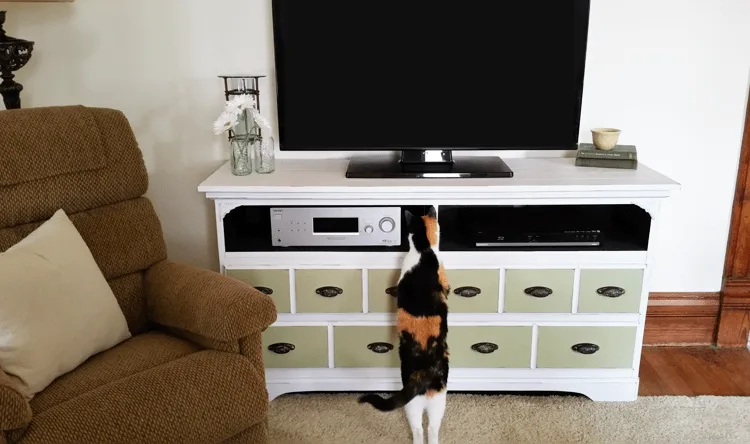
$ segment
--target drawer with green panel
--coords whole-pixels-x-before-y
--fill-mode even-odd
[[[513,313],[571,313],[573,294],[575,270],[571,269],[507,269],[505,276],[504,312]]]
[[[529,368],[530,364],[532,344],[532,326],[452,326],[449,328],[448,341],[451,367],[478,368]]]
[[[279,327],[271,326],[262,335],[264,367],[269,368],[328,368],[328,326],[289,326]]]
[[[388,326],[334,326],[334,367],[342,368],[399,367],[398,340],[398,332],[394,325]]]
[[[559,326],[540,326],[538,338],[537,368],[632,368],[634,355],[637,327]]]
[[[296,307],[298,313],[362,313],[362,270],[330,269],[297,269],[295,273]]]
[[[497,313],[499,301],[499,270],[491,269],[483,270],[461,269],[447,269],[445,274],[451,288],[448,302],[450,311],[456,313]]]
[[[583,313],[635,313],[639,312],[642,296],[643,269],[581,269],[578,312]]]
[[[250,285],[271,297],[276,305],[277,312],[282,313],[290,313],[290,291],[289,274],[288,270],[272,269],[227,269],[226,275],[244,282]]]
[[[401,271],[394,269],[371,269],[367,271],[368,275],[368,311],[371,313],[384,313],[395,312],[397,307],[397,287]]]

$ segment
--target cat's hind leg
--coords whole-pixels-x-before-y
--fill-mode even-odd
[[[424,444],[423,416],[427,401],[425,395],[418,395],[405,405],[405,411],[411,429],[413,440],[413,444]]]
[[[426,399],[426,407],[428,418],[428,444],[438,444],[439,442],[438,436],[446,405],[447,395],[447,388],[445,388],[439,392],[428,392]]]

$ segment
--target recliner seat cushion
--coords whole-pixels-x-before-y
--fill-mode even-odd
[[[10,437],[21,443],[75,443],[132,442],[169,444],[208,443],[219,442],[232,437],[263,420],[267,412],[267,392],[263,383],[262,369],[254,369],[244,356],[209,350],[191,354],[150,369],[108,383],[35,414],[34,419],[26,430]]]

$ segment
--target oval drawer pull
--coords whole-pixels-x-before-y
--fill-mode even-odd
[[[550,296],[553,292],[553,290],[547,287],[539,286],[533,286],[525,289],[524,292],[528,295],[538,298],[544,298]]]
[[[295,345],[288,343],[275,343],[268,346],[268,350],[274,353],[279,354],[286,354],[291,351],[295,350]]]
[[[392,287],[390,287],[385,290],[385,293],[391,296],[396,297],[398,296],[398,287],[396,286]]]
[[[376,342],[368,345],[367,348],[372,351],[376,353],[382,354],[387,353],[395,348],[392,344],[384,342]]]
[[[472,350],[484,354],[489,354],[494,352],[498,350],[498,345],[493,343],[485,342],[477,343],[471,346]]]
[[[470,286],[465,286],[463,287],[459,287],[454,290],[454,294],[463,297],[467,298],[471,298],[481,294],[481,289],[476,287]]]
[[[579,353],[588,355],[596,353],[599,349],[598,345],[591,343],[581,343],[571,346],[572,350]]]
[[[315,290],[317,294],[327,298],[331,298],[339,295],[343,293],[343,289],[337,287],[331,286],[321,287]]]
[[[616,298],[621,296],[626,293],[625,289],[615,286],[605,286],[597,289],[596,292],[600,295],[611,298]]]
[[[273,293],[273,289],[269,288],[270,287],[256,286],[255,289],[267,295],[272,295]]]

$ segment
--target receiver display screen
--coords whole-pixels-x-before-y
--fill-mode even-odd
[[[358,218],[331,218],[329,217],[321,218],[313,218],[313,233],[317,234],[340,233],[348,233],[357,234],[359,231],[359,227]]]

